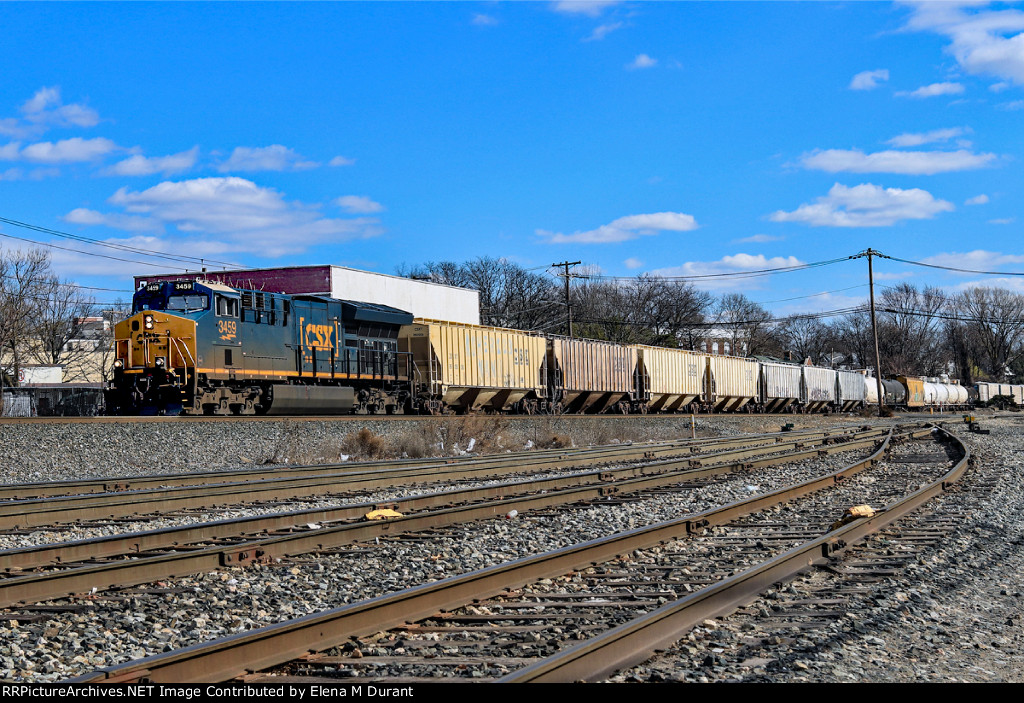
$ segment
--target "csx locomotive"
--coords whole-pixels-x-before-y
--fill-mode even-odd
[[[167,281],[146,285],[133,296],[133,315],[115,325],[115,356],[113,376],[106,401],[108,411],[117,414],[204,414],[391,413],[409,404],[409,356],[397,353],[397,339],[400,328],[413,322],[411,314],[387,306],[308,295],[288,295],[231,288],[218,283],[198,281]]]
[[[388,306],[309,295],[291,295],[235,289],[219,283],[189,280],[148,283],[133,296],[133,315],[115,326],[116,362],[107,400],[108,412],[120,414],[271,414],[500,412],[559,413],[714,411],[826,412],[852,409],[877,402],[876,379],[856,372],[691,351],[560,337],[516,330],[422,319]],[[901,377],[883,382],[886,405],[911,408],[964,406],[968,391],[955,383]]]

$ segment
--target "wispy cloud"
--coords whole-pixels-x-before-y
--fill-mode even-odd
[[[636,257],[630,257],[623,262],[626,267],[632,270],[640,268],[644,266],[644,262]]]
[[[334,167],[347,166],[354,165],[357,160],[338,155],[332,158],[328,163],[328,165]]]
[[[609,7],[619,4],[620,0],[560,0],[551,4],[553,10],[560,13],[571,14],[580,14],[592,17],[598,17]]]
[[[967,128],[960,127],[940,129],[922,133],[904,133],[890,139],[886,143],[892,146],[900,148],[912,147],[932,143],[946,142],[960,137],[970,132]]]
[[[755,235],[735,240],[734,243],[766,243],[770,242],[781,241],[786,238],[782,236],[776,236],[764,234],[757,234]]]
[[[1024,263],[1024,256],[1008,254],[979,249],[967,252],[945,252],[920,259],[924,263],[956,269],[969,269],[973,271],[1008,271]],[[958,275],[973,275],[969,273],[961,273]]]
[[[588,37],[583,40],[584,42],[597,41],[603,40],[607,35],[623,27],[625,23],[619,22],[606,24],[596,27]]]
[[[941,82],[923,86],[913,91],[899,91],[895,93],[895,96],[922,99],[946,95],[959,95],[965,92],[965,88],[962,84],[953,82]]]
[[[868,154],[859,150],[830,149],[811,152],[802,156],[800,162],[805,168],[835,173],[841,172],[858,173],[891,173],[913,175],[927,175],[977,169],[992,165],[997,158],[995,154],[987,153],[977,154],[966,150],[948,151],[902,151],[890,150]]]
[[[889,81],[889,71],[886,69],[876,69],[878,70],[864,71],[859,73],[854,76],[849,85],[849,89],[854,90],[871,90],[878,87],[880,81]]]
[[[354,214],[368,214],[382,212],[385,208],[379,203],[374,201],[366,196],[347,195],[336,199],[334,203],[347,212]]]
[[[192,149],[179,153],[161,157],[147,157],[137,154],[119,162],[104,170],[104,174],[126,176],[142,176],[160,173],[167,175],[183,172],[193,167],[197,161],[199,153],[199,147],[195,145]]]
[[[990,199],[986,194],[982,194],[969,198],[965,201],[965,205],[976,205],[987,204]]]
[[[77,208],[60,218],[66,222],[86,226],[106,226],[111,228],[133,232],[145,232],[162,233],[165,229],[163,223],[148,217],[116,213],[110,214],[84,208]]]
[[[627,64],[626,68],[630,70],[637,70],[651,68],[657,65],[658,61],[646,54],[640,54],[635,57],[633,61]]]
[[[320,166],[317,162],[306,160],[291,149],[281,145],[273,145],[266,147],[236,147],[229,158],[218,166],[218,170],[225,173],[230,172],[282,171],[305,170]]]
[[[100,137],[89,139],[75,137],[55,142],[37,142],[24,147],[17,153],[17,159],[35,163],[52,164],[64,164],[94,161],[120,149],[113,141]],[[7,151],[0,149],[0,154],[7,155]]]
[[[794,256],[778,257],[768,257],[743,253],[724,256],[720,260],[707,262],[693,261],[677,266],[656,269],[650,273],[660,276],[673,277],[705,276],[719,274],[739,273],[747,271],[794,266],[799,266],[806,263]],[[758,278],[737,278],[722,277],[716,278],[698,279],[691,281],[696,287],[707,290],[720,289],[736,290],[742,288],[758,288],[764,283]]]
[[[475,13],[471,21],[473,25],[482,26],[494,26],[499,23],[498,19],[490,15],[479,13]]]
[[[795,222],[811,226],[846,227],[869,227],[890,226],[902,220],[931,219],[941,212],[954,211],[952,203],[934,198],[929,192],[919,189],[885,188],[871,184],[862,184],[851,188],[837,183],[830,190],[828,195],[817,198],[814,203],[802,205],[792,212],[778,211],[769,216],[771,220],[777,222]]]
[[[688,214],[672,212],[655,213],[626,216],[593,230],[569,234],[557,233],[544,230],[536,230],[537,234],[545,238],[551,243],[611,243],[627,241],[643,236],[652,236],[664,231],[673,231],[677,232],[694,230],[698,227],[695,218]]]

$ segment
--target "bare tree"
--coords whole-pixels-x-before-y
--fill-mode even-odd
[[[955,319],[946,325],[946,339],[948,345],[960,351],[957,357],[958,370],[965,382],[973,381],[975,376],[984,377],[977,380],[1003,381],[1011,371],[1011,367],[1019,362],[1024,354],[1024,295],[999,288],[975,287],[958,294],[953,300],[951,306]]]
[[[738,356],[752,356],[764,354],[780,355],[781,345],[775,330],[774,318],[771,313],[757,303],[748,299],[744,294],[730,293],[723,296],[718,304],[716,312],[716,323],[730,339],[731,353]]]
[[[22,345],[30,331],[33,318],[38,312],[40,302],[43,298],[42,286],[48,275],[50,263],[48,253],[41,249],[33,249],[25,252],[18,250],[0,250],[0,359],[9,354],[10,366],[5,383],[11,385],[15,383],[21,363]],[[0,363],[0,389],[4,384],[4,364]],[[2,395],[0,395],[0,411],[2,411]]]
[[[31,340],[27,345],[35,359],[43,364],[67,366],[78,363],[86,356],[94,351],[93,344],[85,344],[83,332],[93,311],[94,298],[85,295],[79,287],[67,281],[61,282],[56,276],[48,276],[40,283],[40,298],[30,326]]]

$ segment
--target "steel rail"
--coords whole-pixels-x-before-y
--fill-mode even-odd
[[[861,461],[824,476],[726,506],[518,560],[278,624],[178,650],[106,668],[72,679],[72,683],[149,681],[156,682],[223,681],[287,662],[315,651],[338,645],[350,639],[407,623],[542,579],[552,577],[598,564],[631,552],[694,534],[709,525],[722,522],[831,486],[848,476],[877,463],[889,450],[891,432],[876,452]]]
[[[680,639],[691,629],[705,620],[731,613],[776,583],[787,581],[810,567],[827,563],[838,554],[870,534],[881,530],[952,487],[972,461],[970,451],[956,436],[942,428],[936,429],[955,443],[963,456],[951,469],[937,480],[877,512],[874,517],[858,520],[788,551],[763,563],[664,606],[570,648],[501,678],[499,682],[564,682],[600,680],[616,672],[638,664]]]
[[[136,477],[105,477],[81,480],[8,484],[0,485],[0,501],[66,496],[231,482],[334,473],[343,475],[385,470],[399,471],[432,467],[445,467],[453,464],[477,466],[516,464],[524,456],[540,459],[565,456],[574,453],[583,458],[606,456],[613,459],[636,458],[676,453],[697,453],[706,447],[749,446],[787,439],[822,436],[837,438],[857,433],[862,427],[825,430],[807,430],[754,435],[744,438],[716,438],[661,441],[652,443],[628,443],[572,449],[546,449],[495,455],[352,462],[257,469],[193,472],[185,474],[154,474]]]
[[[513,510],[520,512],[598,499],[613,494],[627,494],[678,483],[685,480],[784,463],[825,454],[849,451],[877,443],[871,438],[748,461],[723,462],[702,468],[691,468],[678,462],[674,469],[617,481],[610,471],[590,472],[587,477],[573,476],[511,483],[452,492],[441,492],[397,500],[392,506],[404,510],[422,509],[419,513],[384,521],[363,521],[276,536],[246,537],[227,544],[187,548],[157,557],[140,554],[129,559],[99,565],[74,567],[59,571],[10,577],[0,581],[0,607],[64,597],[71,594],[120,586],[128,586],[255,562],[269,562],[280,558],[333,548],[390,534],[410,533],[504,515]],[[69,546],[80,551],[99,546],[124,545],[124,537],[112,537]],[[350,519],[361,517],[375,505],[365,503],[334,510]],[[61,546],[48,545],[37,549],[29,548],[25,557],[51,554]],[[484,501],[431,510],[435,506],[450,506],[461,493],[463,500]],[[621,477],[638,473],[643,467],[631,467],[619,470]],[[20,555],[0,553],[0,558]]]
[[[0,529],[37,527],[75,520],[89,520],[127,517],[136,515],[259,501],[306,497],[333,492],[346,492],[393,487],[400,478],[406,483],[471,478],[478,475],[497,475],[524,471],[523,456],[497,463],[443,465],[427,469],[411,469],[406,471],[372,470],[351,474],[293,477],[288,476],[251,482],[229,482],[205,485],[200,487],[188,486],[104,494],[92,494],[0,503]],[[564,451],[558,455],[529,463],[530,471],[564,468],[577,465],[581,459],[574,452]],[[779,441],[768,446],[780,448],[802,443],[799,438],[789,441]],[[642,456],[645,450],[636,447],[637,456]],[[735,454],[744,450],[709,455]]]
[[[366,501],[327,508],[314,508],[208,522],[198,525],[189,525],[120,534],[66,542],[42,544],[0,551],[0,570],[9,572],[121,555],[137,556],[143,553],[206,541],[232,539],[261,532],[284,530],[305,525],[355,519],[372,510],[385,507],[404,512],[474,500],[508,496],[517,491],[558,489],[590,483],[608,483],[631,477],[672,472],[683,468],[691,469],[714,459],[748,459],[769,452],[773,454],[785,449],[785,445],[769,445],[735,456],[731,454],[704,455],[701,459],[677,459],[652,461],[626,467],[595,469],[544,479],[524,479],[489,486],[416,494],[385,501]],[[842,437],[842,443],[831,445],[832,449],[812,451],[847,451],[864,446],[869,439],[858,441],[856,437]],[[736,462],[727,465],[736,468],[751,468],[778,463],[757,461],[747,464]]]

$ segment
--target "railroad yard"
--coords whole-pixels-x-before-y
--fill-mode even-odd
[[[213,680],[354,682],[492,681],[753,682],[1021,681],[1022,619],[1024,416],[978,416],[984,434],[970,432],[959,416],[902,415],[886,420],[844,415],[825,416],[576,417],[517,418],[498,416],[384,419],[205,420],[174,418],[144,421],[6,422],[0,435],[0,607],[0,679],[29,682],[126,680]],[[897,518],[900,500],[965,466],[960,483],[845,551],[866,524]],[[599,668],[590,663],[615,635],[629,632],[657,654],[634,645]],[[870,505],[878,515],[834,526],[848,508]],[[800,574],[744,576],[765,561]],[[924,423],[943,421],[973,456],[969,467],[960,444]]]

